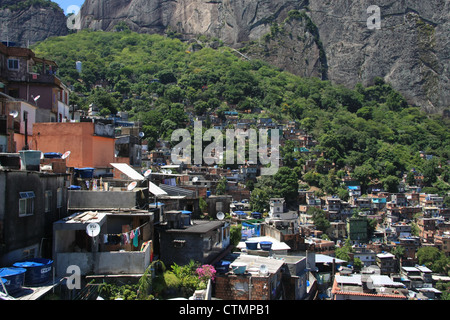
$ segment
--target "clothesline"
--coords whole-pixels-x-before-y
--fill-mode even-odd
[[[141,228],[145,226],[145,225],[149,223],[147,222],[146,222],[140,226],[135,228],[131,230],[126,232],[116,233],[100,233],[100,235],[120,235],[125,233],[129,233],[136,230]]]
[[[149,223],[147,222],[140,226],[131,230],[127,232],[117,233],[103,233],[100,238],[104,245],[105,244],[111,244],[115,245],[119,244],[123,245],[132,242],[135,247],[139,246],[138,245],[138,238],[140,234],[140,229]]]

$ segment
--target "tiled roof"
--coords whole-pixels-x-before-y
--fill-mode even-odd
[[[384,298],[403,299],[407,299],[407,297],[399,292],[398,294],[393,294],[375,293],[377,294],[370,293],[366,293],[358,291],[346,291],[340,288],[338,283],[335,278],[332,289],[331,293],[334,295],[343,295],[356,296],[360,296],[376,298]]]

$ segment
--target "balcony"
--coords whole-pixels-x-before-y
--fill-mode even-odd
[[[32,83],[47,84],[60,86],[60,81],[55,75],[51,74],[41,74],[31,73],[27,75],[28,81],[28,82]]]

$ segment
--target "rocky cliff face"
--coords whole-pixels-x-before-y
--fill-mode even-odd
[[[91,0],[85,2],[81,11],[83,28],[111,30],[117,22],[124,21],[136,32],[162,32],[169,27],[187,37],[202,34],[219,38],[228,45],[239,48],[245,45],[248,56],[261,58],[293,73],[304,76],[318,76],[352,88],[358,81],[365,85],[372,84],[374,77],[382,77],[405,95],[409,102],[420,106],[427,111],[434,112],[450,107],[450,41],[450,2],[446,0],[377,0],[380,11],[381,29],[370,29],[367,22],[372,13],[366,10],[374,3],[370,0],[319,0],[311,1],[295,0],[153,0]],[[285,21],[290,10],[305,10],[311,19],[306,26],[305,19],[290,20],[286,25]],[[283,24],[283,31],[267,36],[272,32],[271,27]],[[318,33],[314,35],[314,27]]]
[[[409,102],[420,106],[429,112],[437,112],[450,107],[450,2],[446,0],[378,0],[376,4],[380,10],[380,29],[369,29],[367,21],[374,14],[366,9],[375,3],[369,0],[145,0],[89,0],[81,7],[80,18],[81,27],[109,31],[119,22],[125,22],[134,32],[163,33],[169,29],[182,34],[187,39],[201,34],[218,38],[228,45],[244,51],[247,56],[263,59],[279,67],[302,76],[316,76],[350,87],[359,82],[365,85],[372,84],[374,77],[382,77],[405,96]],[[63,13],[51,7],[32,6],[27,9],[12,11],[8,9],[0,9],[0,35],[3,40],[19,41],[23,46],[29,39],[32,43],[54,35],[67,34],[66,21]],[[18,3],[11,0],[0,0],[0,8],[6,3]],[[301,17],[292,15],[293,10],[302,13]]]
[[[245,41],[257,39],[267,33],[270,22],[285,18],[289,10],[302,8],[306,2],[302,0],[182,0],[175,1],[171,0],[130,0],[126,1],[120,0],[92,0],[85,2],[81,10],[81,20],[82,28],[100,29],[105,31],[112,30],[115,24],[120,21],[125,21],[133,31],[146,32],[163,32],[169,27],[186,36],[192,36],[204,34],[222,39],[227,45],[237,45]]]
[[[426,1],[412,0],[389,0],[375,1],[380,8],[381,20],[381,29],[368,29],[367,20],[372,14],[367,14],[367,8],[375,2],[368,0],[343,0],[329,1],[310,1],[309,7],[311,18],[318,28],[328,62],[328,78],[334,82],[352,86],[358,82],[369,85],[375,77],[382,77],[408,98],[409,102],[419,105],[424,109],[431,112],[450,107],[450,31],[450,2],[446,0],[430,0]]]
[[[0,40],[5,41],[9,40],[19,46],[27,46],[52,36],[62,36],[67,34],[68,30],[66,24],[66,18],[62,9],[55,4],[50,3],[42,4],[28,5],[26,1],[22,1],[0,0]]]

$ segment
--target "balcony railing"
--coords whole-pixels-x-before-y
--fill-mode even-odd
[[[58,79],[55,75],[49,74],[39,74],[31,73],[33,74],[28,74],[28,81],[32,83],[52,84],[58,85]]]

